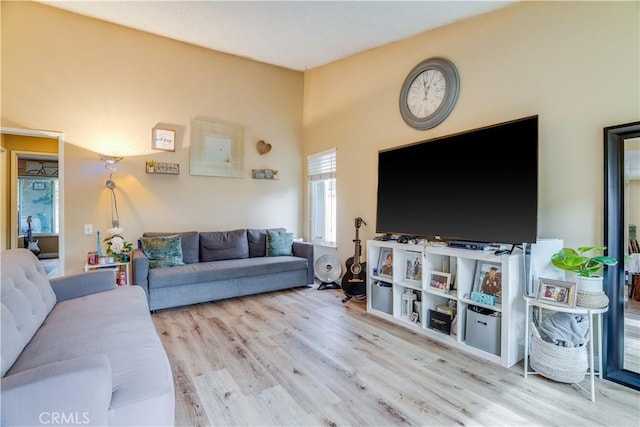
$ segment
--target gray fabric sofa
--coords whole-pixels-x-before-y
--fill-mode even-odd
[[[175,401],[173,379],[168,359],[151,319],[143,290],[135,286],[116,287],[114,271],[105,270],[76,274],[49,280],[37,258],[28,249],[14,249],[1,252],[1,357],[2,377],[0,388],[2,426],[81,425],[157,426],[174,424]]]
[[[292,247],[292,256],[266,256],[267,236],[267,229],[240,229],[238,230],[213,232],[145,232],[142,237],[153,237],[179,234],[181,238],[182,253],[184,265],[155,268],[149,268],[149,260],[141,249],[135,249],[132,254],[133,283],[146,291],[150,311],[168,308],[302,286],[314,284],[313,255],[313,244],[294,240]],[[284,228],[275,228],[269,230],[283,232]]]

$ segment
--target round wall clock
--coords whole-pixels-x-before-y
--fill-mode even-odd
[[[458,71],[452,62],[444,58],[430,58],[420,63],[409,73],[404,82],[400,94],[400,112],[402,117],[407,124],[415,129],[426,130],[436,126],[446,119],[451,112],[458,98],[460,84]]]

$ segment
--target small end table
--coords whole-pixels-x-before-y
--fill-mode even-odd
[[[591,401],[595,402],[595,377],[596,373],[602,380],[602,314],[608,311],[608,307],[596,309],[582,307],[568,308],[546,304],[533,298],[525,297],[526,306],[525,337],[524,370],[524,377],[527,378],[528,374],[539,374],[535,371],[529,370],[529,346],[530,332],[529,325],[531,321],[531,311],[534,307],[538,309],[538,319],[541,319],[542,309],[559,312],[563,312],[575,314],[584,314],[589,316],[589,339],[587,344],[588,348],[588,358],[589,362],[587,374],[590,376],[590,385]],[[599,364],[597,373],[594,369],[594,357],[593,340],[594,336],[593,327],[594,316],[597,320],[598,354],[598,360]],[[588,392],[581,384],[575,384],[580,388]]]
[[[130,271],[130,262],[113,262],[115,263],[97,264],[84,264],[84,271],[87,271],[103,269],[108,269],[116,271],[116,274],[124,270],[126,279],[126,286],[129,286],[131,282]],[[118,279],[116,276],[116,284]]]

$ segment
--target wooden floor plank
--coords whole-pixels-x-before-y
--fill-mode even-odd
[[[175,412],[176,421],[176,425],[185,426],[205,426],[210,425],[210,421],[204,411],[200,393],[198,392],[193,383],[194,377],[187,369],[184,362],[178,361],[174,361],[171,365],[173,373],[176,398]]]
[[[201,395],[201,400],[206,413],[208,417],[211,421],[211,425],[258,425],[262,421],[268,420],[269,414],[259,414],[256,410],[256,405],[255,396],[252,394],[247,395],[242,392],[241,388],[237,383],[229,371],[224,369],[223,369],[201,375],[195,381],[196,386]]]
[[[388,426],[411,425],[544,426],[637,426],[640,412],[640,393],[608,381],[596,379],[596,402],[591,402],[589,394],[573,385],[557,383],[538,376],[522,377],[522,363],[507,369],[366,313],[365,302],[352,300],[342,304],[343,293],[339,290],[318,290],[311,287],[302,288],[159,311],[153,314],[154,323],[170,358],[176,384],[176,425],[275,426]]]

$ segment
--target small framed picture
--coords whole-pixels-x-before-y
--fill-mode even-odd
[[[433,271],[429,273],[428,280],[428,289],[435,291],[444,293],[449,290],[450,284],[451,274],[444,272]]]
[[[501,265],[498,263],[479,261],[477,262],[474,286],[474,291],[496,296],[501,297],[501,282],[502,278]]]
[[[407,252],[406,258],[405,275],[405,279],[415,281],[420,281],[422,277],[422,269],[421,254],[416,252]]]
[[[152,128],[152,149],[166,151],[175,151],[175,131],[166,129]]]
[[[540,278],[538,284],[537,300],[546,304],[554,305],[569,308],[575,308],[577,295],[577,286],[575,283],[565,281]]]
[[[378,274],[379,276],[391,278],[393,274],[393,253],[391,248],[380,248],[380,251],[378,265]]]
[[[420,321],[419,316],[420,315],[416,312],[412,312],[414,313],[411,313],[410,318],[409,316],[410,321],[414,323],[418,323]]]

